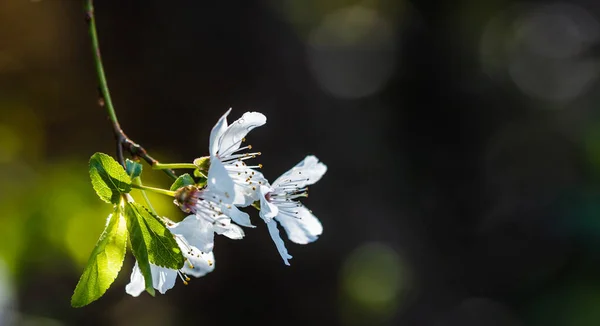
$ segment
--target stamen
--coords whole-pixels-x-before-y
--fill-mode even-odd
[[[219,149],[218,154],[219,158],[221,158],[224,156],[230,156],[228,155],[232,153],[228,153],[229,151],[230,150],[242,142],[246,141],[245,140],[245,138],[243,138],[237,141],[232,144],[226,149],[225,150]]]
[[[235,153],[238,152],[248,149],[252,149],[252,145],[246,145],[248,146],[241,147],[235,150],[228,154],[230,155],[227,156],[230,156]]]
[[[181,271],[177,271],[178,276],[179,276],[182,281],[184,285],[188,285],[188,281],[190,281],[190,278],[182,272]]]
[[[289,216],[296,219],[302,219],[301,217],[297,216],[298,212],[291,212],[286,210],[282,210],[280,209],[279,213],[282,214]],[[293,213],[295,214],[292,214]]]
[[[221,158],[221,162],[224,164],[232,163],[234,161],[241,161],[252,158],[255,158],[256,155],[261,155],[261,153],[259,152],[254,152],[256,153],[251,153],[237,154],[231,155],[224,158]]]

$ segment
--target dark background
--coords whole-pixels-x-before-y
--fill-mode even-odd
[[[129,254],[119,277],[104,297],[85,308],[70,308],[70,296],[111,208],[95,197],[87,175],[87,159],[98,150],[114,155],[114,140],[106,114],[97,104],[96,78],[81,0],[0,0],[0,325],[434,325],[582,325],[600,325],[600,141],[599,86],[600,4],[596,1],[431,1],[353,0],[189,1],[96,1],[96,17],[105,66],[118,116],[125,132],[163,162],[188,162],[207,153],[209,130],[228,107],[233,107],[230,122],[249,110],[265,113],[269,122],[251,133],[247,140],[263,154],[258,161],[271,181],[309,154],[314,154],[330,168],[304,202],[321,220],[325,231],[317,242],[302,247],[285,241],[293,258],[290,267],[284,266],[263,224],[252,211],[255,224],[243,241],[216,238],[216,271],[185,286],[179,283],[165,295],[130,297],[124,291],[134,259]],[[146,166],[144,183],[167,188],[170,179]],[[176,220],[184,217],[166,198],[154,197],[158,210]]]

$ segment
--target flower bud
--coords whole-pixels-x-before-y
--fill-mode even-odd
[[[205,156],[198,158],[193,161],[193,164],[197,166],[201,173],[202,172],[205,176],[206,174],[207,176],[210,165],[210,157],[208,156]]]

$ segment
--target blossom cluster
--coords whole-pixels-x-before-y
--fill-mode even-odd
[[[186,260],[182,269],[175,270],[151,264],[152,279],[153,287],[163,294],[174,286],[178,277],[186,284],[190,276],[201,277],[214,270],[215,266],[214,249],[214,234],[222,235],[231,239],[242,239],[245,235],[242,227],[253,228],[250,216],[239,208],[253,206],[259,209],[259,215],[266,225],[270,235],[284,263],[288,265],[291,258],[280,235],[278,226],[282,226],[290,241],[299,244],[306,244],[315,241],[323,231],[320,221],[298,199],[308,196],[307,187],[318,181],[328,168],[314,156],[308,156],[271,183],[265,177],[259,170],[263,165],[252,165],[246,162],[262,154],[258,152],[252,152],[252,146],[245,144],[247,135],[252,129],[266,124],[266,116],[257,112],[246,112],[243,116],[229,125],[227,120],[230,109],[218,121],[211,131],[209,143],[209,156],[198,159],[194,163],[206,172],[206,185],[189,185],[179,188],[175,195],[175,203],[183,212],[191,214],[178,223],[167,222],[167,227],[172,233]],[[136,261],[126,292],[133,296],[138,296],[145,288],[144,277]]]

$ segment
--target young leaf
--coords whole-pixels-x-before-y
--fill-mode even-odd
[[[121,165],[120,165],[111,157],[103,153],[96,153],[90,158],[89,165],[89,172],[92,184],[95,191],[102,200],[108,203],[118,204],[120,200],[120,194],[131,192],[131,179]]]
[[[154,289],[152,285],[152,276],[150,268],[150,263],[159,266],[177,270],[183,267],[184,261],[183,255],[172,234],[158,218],[150,212],[143,206],[134,202],[129,202],[125,208],[125,212],[127,219],[127,226],[130,235],[132,251],[138,263],[146,284],[146,289],[150,294],[154,295]]]
[[[126,172],[130,177],[132,180],[141,175],[143,167],[140,163],[127,159],[126,160]]]
[[[175,191],[180,188],[189,185],[194,185],[195,183],[194,179],[188,174],[186,173],[178,177],[174,182],[170,188],[171,191]]]
[[[96,300],[101,297],[115,280],[122,266],[126,250],[127,234],[126,222],[120,205],[117,205],[114,212],[108,217],[107,224],[92,253],[72,296],[71,303],[72,307],[82,307]]]

